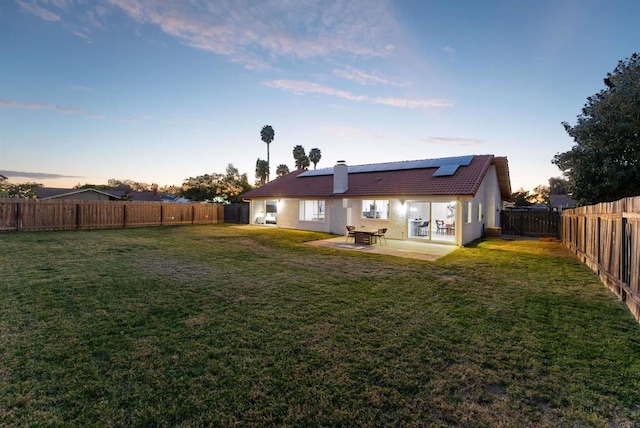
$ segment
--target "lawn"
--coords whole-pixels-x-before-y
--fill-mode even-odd
[[[640,327],[622,304],[557,242],[487,240],[431,262],[305,245],[305,241],[323,238],[325,234],[266,228],[246,228],[218,225],[90,231],[0,233],[0,424],[12,426],[233,426],[634,426],[640,418]]]

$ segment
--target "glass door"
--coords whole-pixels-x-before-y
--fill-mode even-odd
[[[427,202],[408,202],[408,227],[407,236],[410,238],[422,239],[429,240],[431,235],[430,231],[431,221],[431,203]]]

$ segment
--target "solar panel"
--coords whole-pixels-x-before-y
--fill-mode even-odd
[[[452,164],[450,165],[443,165],[438,168],[439,169],[434,172],[433,176],[449,176],[454,175],[457,170],[459,166],[458,164]]]
[[[440,176],[453,175],[459,166],[466,166],[470,164],[473,158],[472,155],[465,156],[431,159],[406,161],[372,164],[348,166],[348,174],[371,172],[376,172],[402,170],[430,168],[439,168],[433,176]],[[327,175],[333,175],[334,168],[322,168],[324,169],[308,170],[297,177],[305,177]]]

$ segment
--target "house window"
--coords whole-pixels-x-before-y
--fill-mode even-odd
[[[471,201],[467,201],[465,205],[465,223],[470,224],[472,221],[473,204]]]
[[[484,217],[483,214],[483,206],[481,202],[479,202],[478,205],[478,222],[482,222]]]
[[[312,201],[300,201],[299,206],[299,220],[304,221],[324,221],[325,217],[325,201],[321,200],[314,200]]]
[[[362,200],[362,218],[379,219],[389,219],[389,200]]]

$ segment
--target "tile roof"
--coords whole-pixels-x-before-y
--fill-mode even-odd
[[[435,176],[438,167],[362,172],[348,174],[348,191],[338,194],[333,194],[333,174],[324,175],[299,176],[306,171],[296,171],[270,182],[263,186],[252,190],[241,196],[246,199],[265,197],[325,197],[406,196],[439,195],[443,196],[462,195],[475,195],[487,171],[492,164],[496,165],[503,199],[508,199],[511,193],[508,170],[506,159],[489,155],[474,155],[468,165],[460,165],[452,175]]]

